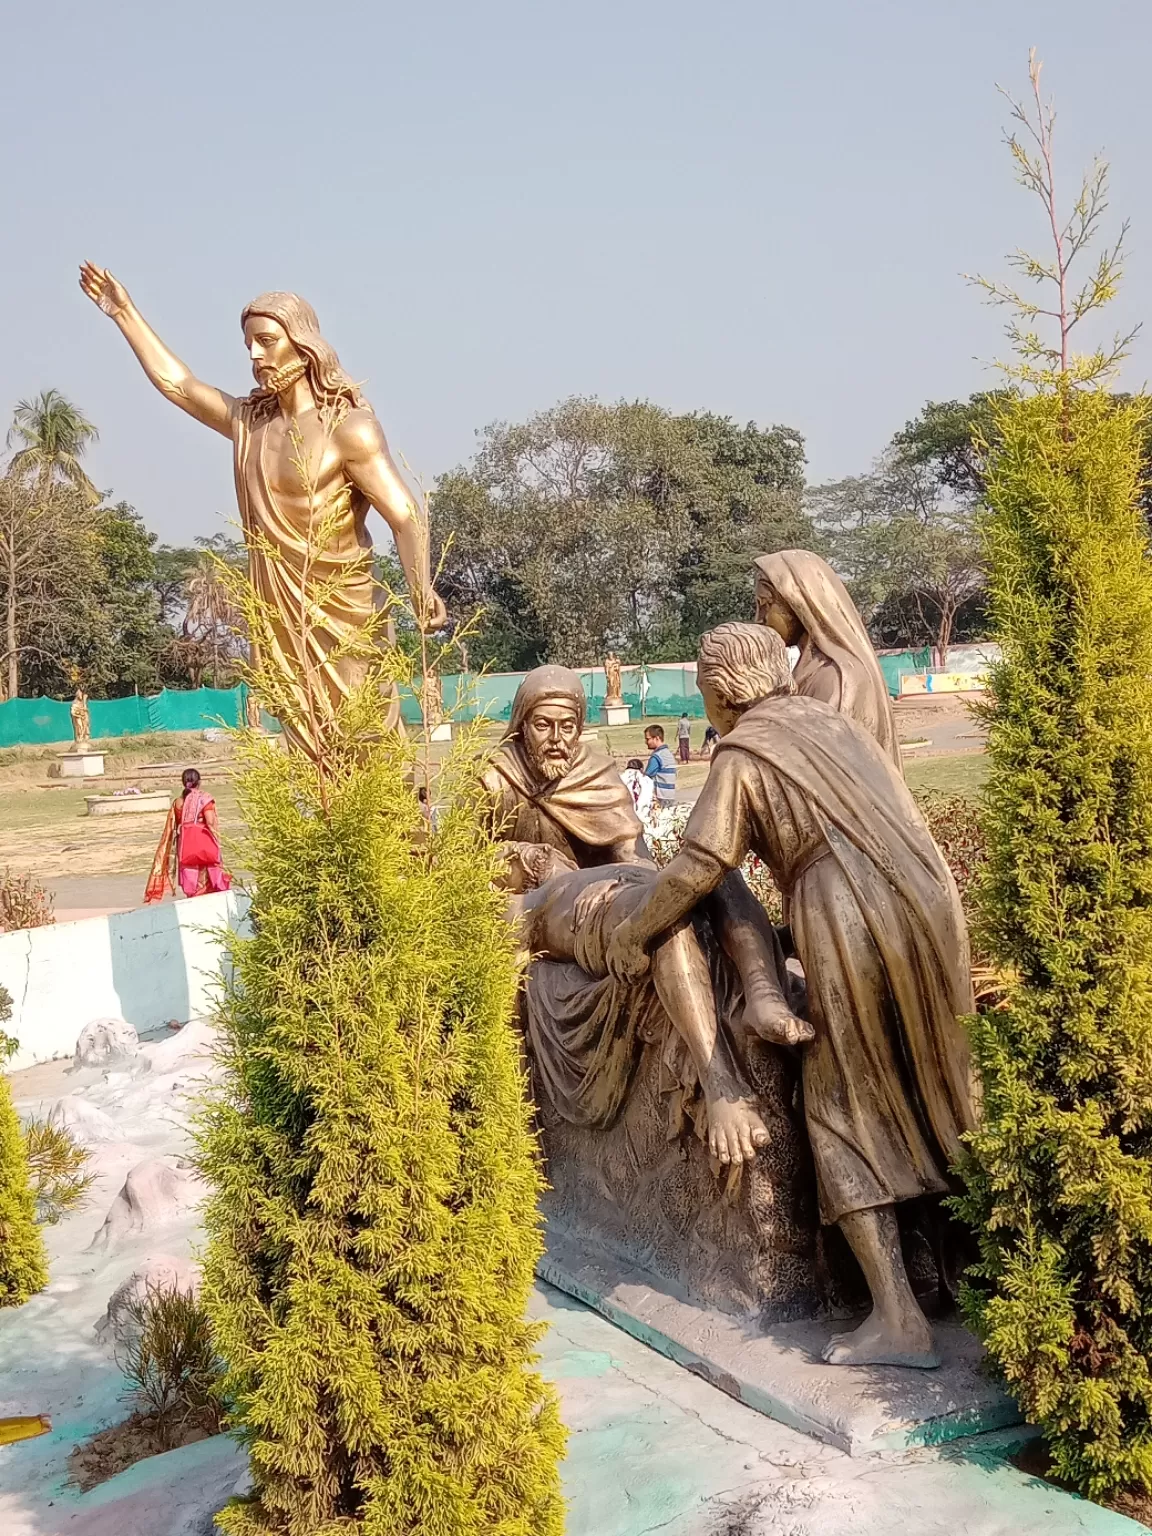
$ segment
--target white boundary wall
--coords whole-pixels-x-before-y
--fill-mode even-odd
[[[223,956],[219,930],[246,926],[247,898],[239,891],[150,906],[124,913],[78,920],[0,935],[0,982],[10,994],[14,1005],[12,1021],[1,1027],[20,1042],[8,1070],[73,1054],[80,1031],[92,1019],[121,1016],[141,1031],[155,1030],[173,1019],[182,1023],[210,1012]]]

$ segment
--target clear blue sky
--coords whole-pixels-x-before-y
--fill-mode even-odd
[[[1145,0],[927,0],[707,0],[482,0],[343,3],[116,0],[105,7],[48,0],[6,10],[3,28],[0,410],[49,385],[77,400],[102,431],[90,464],[97,483],[134,503],[166,541],[222,529],[233,510],[229,445],[168,406],[148,385],[115,329],[78,292],[75,268],[85,256],[113,269],[166,341],[203,377],[235,393],[251,386],[237,321],[243,302],[265,288],[295,288],[311,301],[346,367],[365,383],[392,443],[427,480],[471,455],[475,430],[494,419],[520,419],[570,393],[635,398],[797,426],[807,437],[812,480],[860,471],[925,399],[964,395],[989,378],[976,359],[999,353],[999,321],[960,280],[960,271],[999,270],[1006,248],[1040,241],[1037,213],[1012,181],[995,82],[1025,89],[1027,47],[1037,45],[1058,102],[1065,184],[1098,147],[1113,161],[1113,210],[1132,217],[1132,260],[1118,322],[1142,316],[1152,274],[1147,70],[1152,53],[1152,10]],[[1137,348],[1126,382],[1141,384],[1152,338]]]

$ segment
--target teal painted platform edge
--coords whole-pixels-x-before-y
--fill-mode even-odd
[[[1009,1398],[981,1409],[948,1413],[906,1427],[871,1436],[843,1434],[797,1410],[759,1384],[743,1379],[640,1319],[594,1288],[579,1281],[566,1267],[554,1261],[545,1253],[535,1267],[540,1279],[587,1305],[625,1332],[748,1407],[788,1427],[816,1438],[856,1457],[882,1451],[937,1446],[1015,1427],[1028,1435],[1015,1404]]]

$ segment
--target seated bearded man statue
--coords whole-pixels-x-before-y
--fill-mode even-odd
[[[517,694],[505,738],[484,777],[494,831],[506,844],[509,889],[519,895],[512,905],[526,950],[540,958],[526,980],[523,1014],[534,1064],[544,1090],[559,1114],[573,1124],[602,1129],[613,1124],[626,1098],[642,1042],[660,1037],[663,1013],[689,1055],[704,1101],[696,1126],[720,1163],[740,1163],[767,1142],[767,1132],[739,1061],[732,1024],[737,1021],[776,1043],[795,1044],[810,1038],[810,1027],[790,1011],[784,998],[785,973],[778,942],[755,898],[743,888],[757,914],[749,918],[739,890],[718,897],[709,915],[732,968],[717,957],[715,977],[689,915],[662,935],[654,950],[651,983],[638,986],[614,982],[607,973],[606,950],[611,933],[641,902],[657,876],[628,790],[611,759],[597,744],[581,740],[587,706],[580,678],[563,667],[542,667],[527,675]]]

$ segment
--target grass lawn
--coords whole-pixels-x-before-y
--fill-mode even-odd
[[[240,832],[230,743],[204,743],[200,738],[175,735],[109,742],[106,778],[74,787],[48,777],[48,770],[61,748],[11,749],[0,754],[0,865],[47,880],[72,877],[137,874],[144,880],[163,824],[162,812],[91,819],[85,814],[84,795],[129,785],[178,793],[180,768],[194,761],[200,764],[206,790],[216,798],[226,843]],[[906,776],[912,789],[974,795],[986,778],[986,761],[982,753],[968,753],[927,758],[905,757]],[[606,728],[593,723],[598,742],[610,752],[622,768],[630,757],[648,758],[642,734],[649,721],[637,719],[625,726]],[[707,778],[708,762],[696,755],[688,765],[678,765],[678,788],[696,789]],[[670,745],[675,746],[675,717],[661,718]],[[699,752],[704,722],[693,721],[693,752]],[[485,743],[495,744],[504,728],[496,724],[485,733]],[[431,754],[437,764],[445,748],[437,744]]]
[[[87,816],[84,795],[99,792],[93,783],[79,789],[15,789],[0,785],[0,870],[7,866],[17,873],[31,873],[41,880],[139,873],[143,884],[164,824],[164,812],[151,812],[98,818]],[[236,794],[231,779],[212,780],[205,774],[205,787],[216,799],[225,836],[236,829]]]
[[[949,794],[976,796],[985,781],[987,774],[987,759],[983,753],[964,753],[917,759],[911,756],[905,756],[905,773],[909,787],[915,790],[926,790]]]

